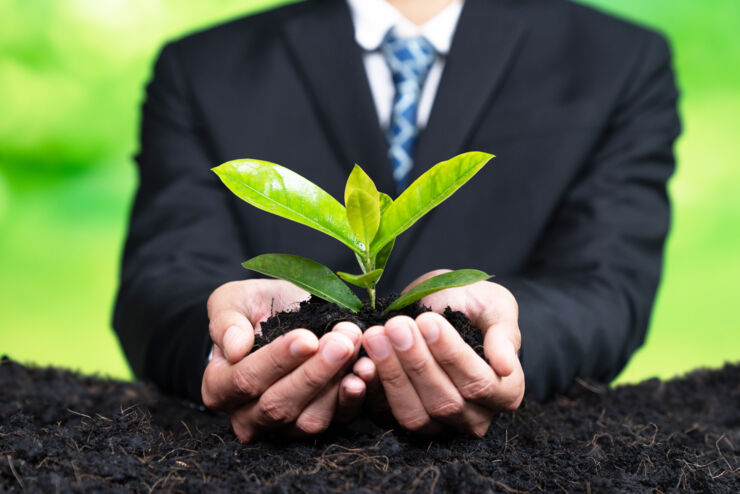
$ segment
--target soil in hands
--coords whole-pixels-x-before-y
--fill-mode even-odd
[[[261,324],[261,334],[256,335],[254,349],[261,347],[288,331],[298,328],[303,328],[311,330],[319,337],[333,329],[334,325],[342,321],[349,321],[355,323],[364,331],[372,326],[382,325],[389,319],[398,315],[404,315],[414,318],[430,309],[417,303],[412,304],[398,311],[392,311],[387,314],[381,312],[397,297],[390,296],[377,300],[376,308],[372,308],[367,304],[355,314],[350,310],[325,301],[316,297],[301,303],[297,310],[282,312],[273,315]],[[479,355],[485,358],[483,354],[483,339],[481,331],[473,326],[468,318],[461,312],[451,310],[448,306],[443,315],[461,335],[464,341],[474,348]]]
[[[277,436],[244,446],[235,439],[226,415],[207,412],[192,404],[162,395],[149,385],[83,377],[64,370],[28,368],[5,359],[0,364],[0,492],[102,492],[266,492],[271,493],[318,492],[458,492],[673,492],[740,493],[740,365],[726,366],[723,370],[697,372],[669,383],[653,380],[637,385],[610,389],[583,382],[545,405],[526,400],[517,412],[499,415],[481,440],[458,436],[418,437],[376,426],[358,426],[357,422],[333,429],[316,438],[301,440]]]

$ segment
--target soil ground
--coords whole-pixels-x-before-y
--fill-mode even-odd
[[[443,492],[671,492],[740,492],[740,364],[713,371],[702,371],[665,383],[653,380],[612,390],[582,382],[568,393],[545,404],[526,401],[516,413],[501,414],[482,440],[458,437],[422,438],[383,428],[365,418],[312,440],[272,439],[249,445],[238,444],[225,416],[205,411],[192,404],[158,394],[150,385],[104,380],[53,369],[28,368],[6,359],[0,365],[0,492],[141,492],[164,491],[189,492],[373,492],[384,491]]]

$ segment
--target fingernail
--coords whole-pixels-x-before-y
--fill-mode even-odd
[[[409,321],[403,318],[389,321],[390,324],[386,323],[386,333],[394,347],[400,350],[407,350],[412,346],[413,338]]]
[[[426,317],[418,323],[418,326],[422,335],[426,342],[430,343],[434,343],[439,338],[440,332],[440,327],[436,320],[434,320],[430,317]]]
[[[389,340],[383,333],[367,337],[365,341],[366,349],[373,359],[382,360],[389,356],[391,351],[391,346]]]
[[[346,338],[344,342],[339,338],[327,338],[327,340],[323,347],[322,354],[324,360],[330,364],[338,364],[344,362],[353,350],[353,345]]]
[[[308,356],[314,353],[316,349],[315,343],[312,341],[305,339],[307,338],[298,337],[290,344],[289,349],[292,356],[299,358],[303,358]]]
[[[354,395],[358,395],[362,393],[364,389],[364,382],[357,380],[348,380],[345,385],[346,387],[346,391],[350,394]]]
[[[365,358],[358,360],[353,369],[354,373],[358,375],[361,378],[365,378],[371,376],[374,371],[374,364],[369,359]]]
[[[243,335],[241,334],[241,330],[238,326],[234,325],[229,327],[225,332],[223,338],[223,351],[226,358],[228,361],[231,353],[237,351],[237,348],[243,339]]]
[[[337,332],[342,334],[346,336],[356,345],[361,337],[362,332],[358,326],[350,322],[345,321],[337,324],[334,329]]]

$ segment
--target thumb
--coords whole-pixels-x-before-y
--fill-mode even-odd
[[[496,294],[486,297],[487,303],[481,307],[475,322],[484,332],[484,351],[494,371],[501,377],[506,377],[513,373],[517,367],[518,354],[521,344],[521,334],[518,324],[518,304],[511,293],[501,287],[491,285],[490,288],[492,292],[499,288]]]
[[[209,331],[212,341],[223,353],[227,361],[232,364],[238,362],[248,354],[254,344],[254,329],[243,309],[235,289],[227,283],[214,291],[208,301]]]
[[[484,352],[491,366],[498,376],[505,377],[513,373],[516,367],[517,352],[513,343],[507,334],[509,330],[502,330],[499,324],[499,327],[494,326],[489,328],[484,337]]]

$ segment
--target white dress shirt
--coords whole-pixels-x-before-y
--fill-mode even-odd
[[[445,63],[445,56],[449,51],[454,33],[463,5],[463,0],[454,0],[447,7],[421,26],[416,25],[404,17],[401,12],[385,0],[347,0],[350,10],[355,31],[355,40],[364,51],[363,60],[381,128],[388,129],[395,90],[391,73],[383,56],[379,51],[379,47],[389,29],[393,28],[396,35],[400,37],[408,37],[422,35],[431,43],[439,55],[429,72],[423,86],[417,112],[417,127],[424,128],[428,120]]]

